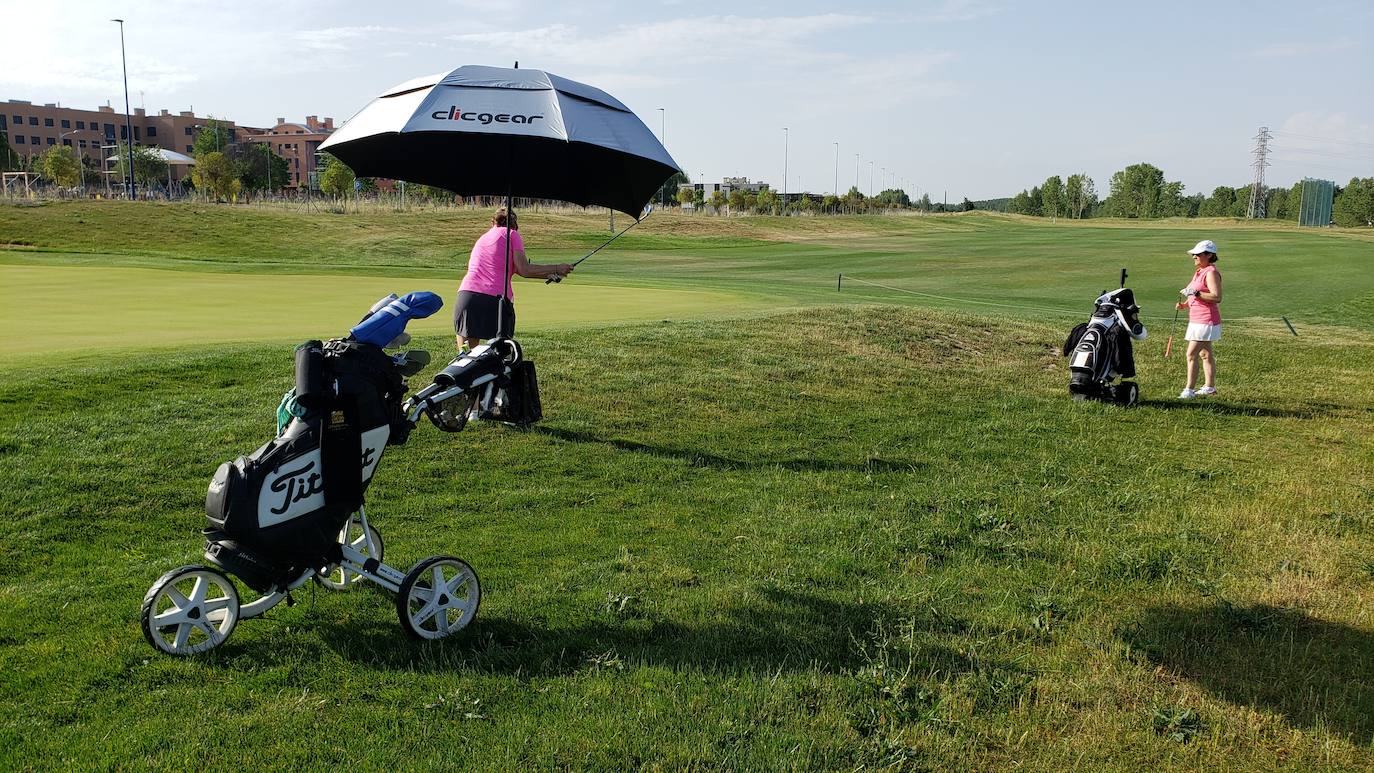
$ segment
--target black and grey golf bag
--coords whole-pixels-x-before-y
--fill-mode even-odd
[[[405,389],[402,366],[377,345],[350,339],[308,342],[297,349],[294,399],[299,407],[278,436],[252,453],[218,467],[206,497],[205,558],[260,592],[284,583],[302,571],[338,561],[339,533],[352,514],[362,506],[364,493],[387,446],[404,443],[414,425],[403,415],[401,402]]]
[[[1145,339],[1148,333],[1139,318],[1140,310],[1130,289],[1123,287],[1098,296],[1090,320],[1073,328],[1063,346],[1063,354],[1069,358],[1070,380],[1069,389],[1074,398],[1110,401],[1126,406],[1135,405],[1139,394],[1138,385],[1130,381],[1114,382],[1119,378],[1133,378],[1136,374],[1132,341]]]

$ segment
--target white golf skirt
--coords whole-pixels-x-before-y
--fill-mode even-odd
[[[1218,341],[1221,337],[1222,328],[1221,324],[1211,325],[1203,323],[1196,323],[1190,322],[1187,327],[1185,334],[1185,340],[1190,341]]]

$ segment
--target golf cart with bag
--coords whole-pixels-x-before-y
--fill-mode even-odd
[[[1128,407],[1135,405],[1140,394],[1136,382],[1126,380],[1136,375],[1132,341],[1146,339],[1147,330],[1139,318],[1140,309],[1135,302],[1133,292],[1125,286],[1127,271],[1122,269],[1120,288],[1102,293],[1094,302],[1094,310],[1089,320],[1074,327],[1063,345],[1063,354],[1069,358],[1070,379],[1069,390],[1075,399],[1111,402]]]
[[[433,382],[403,402],[407,378],[419,372],[431,358],[417,349],[390,356],[383,349],[410,341],[403,328],[410,319],[431,316],[443,303],[433,292],[384,297],[345,338],[302,343],[295,353],[295,386],[278,410],[279,435],[247,456],[219,465],[206,496],[205,565],[182,566],[163,575],[149,588],[141,607],[141,625],[147,642],[163,653],[179,656],[204,652],[223,644],[240,620],[260,616],[312,580],[329,589],[345,590],[366,579],[396,594],[396,609],[402,628],[413,637],[436,640],[462,629],[472,621],[482,600],[479,579],[470,565],[455,556],[432,556],[403,571],[383,563],[384,544],[364,509],[364,496],[387,446],[403,445],[423,414],[441,431],[460,431],[471,415],[524,426],[538,420],[540,407],[533,367],[514,340],[500,339],[456,358],[434,376]]]

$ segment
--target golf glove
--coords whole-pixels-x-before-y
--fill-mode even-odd
[[[1185,288],[1180,290],[1180,294],[1185,298],[1191,298],[1199,295],[1199,291],[1191,288]]]

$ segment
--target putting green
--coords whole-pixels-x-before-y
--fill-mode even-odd
[[[451,305],[458,280],[437,281],[433,278],[365,276],[209,273],[121,267],[0,265],[0,281],[8,300],[0,309],[0,356],[21,356],[36,353],[220,342],[293,341],[342,335],[374,301],[389,292],[434,291],[445,298],[445,307],[430,318],[410,323],[412,333],[439,333],[451,331]],[[520,330],[738,313],[746,305],[746,295],[724,291],[678,290],[590,285],[571,280],[560,285],[518,280],[515,287]]]

